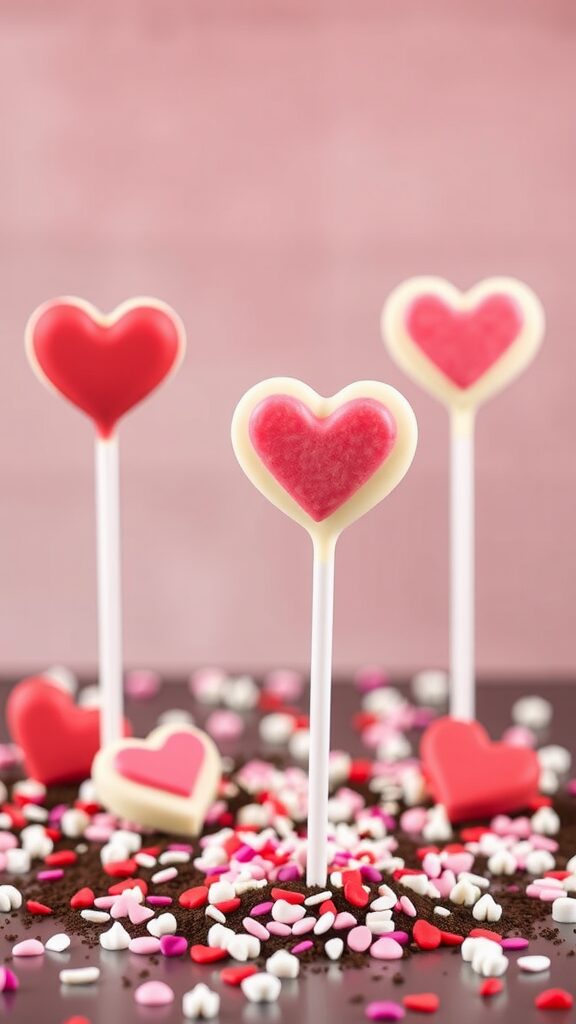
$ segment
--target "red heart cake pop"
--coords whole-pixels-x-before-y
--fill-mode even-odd
[[[27,773],[33,778],[47,785],[83,780],[89,776],[93,759],[100,746],[100,713],[98,709],[77,707],[69,695],[56,684],[42,677],[24,679],[11,692],[7,702],[6,717],[9,730],[14,742],[22,749]],[[124,734],[128,736],[131,732],[129,723],[124,721]]]
[[[85,413],[92,418],[101,437],[109,437],[122,416],[151,393],[177,366],[183,355],[185,347],[184,329],[176,313],[167,305],[151,299],[132,300],[118,308],[107,318],[88,303],[74,298],[63,298],[41,305],[32,316],[27,329],[27,349],[32,366],[40,377]]]

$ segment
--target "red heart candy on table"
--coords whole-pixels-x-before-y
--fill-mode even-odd
[[[449,819],[453,822],[489,817],[527,807],[538,793],[540,769],[536,753],[532,749],[514,747],[501,743],[492,743],[484,728],[477,721],[465,722],[444,716],[432,723],[423,734],[420,750],[423,769],[435,800],[446,808]]]
[[[13,740],[22,749],[26,770],[29,776],[47,785],[58,783],[79,781],[89,777],[93,759],[100,746],[100,714],[98,709],[77,707],[69,694],[46,678],[36,677],[24,680],[15,686],[7,701],[6,713],[7,725]],[[124,735],[130,735],[129,722],[124,722]]]
[[[404,996],[402,1002],[405,1008],[414,1012],[433,1013],[437,1011],[440,1005],[439,996],[435,993],[419,993]]]
[[[516,340],[523,326],[521,312],[510,296],[496,294],[482,300],[474,308],[465,310],[453,308],[435,295],[424,295],[414,300],[407,313],[407,329],[413,340],[429,359],[453,384],[462,389],[470,387],[488,371]]]
[[[288,395],[278,394],[264,399],[254,410],[250,418],[249,431],[252,445],[266,468],[284,489],[315,522],[320,522],[334,513],[372,477],[391,453],[396,439],[396,425],[393,417],[385,406],[371,398],[353,399],[325,417],[316,416],[303,401]]]
[[[64,298],[43,304],[33,315],[27,329],[27,349],[32,365],[41,378],[94,420],[100,436],[109,437],[122,416],[151,393],[176,366],[185,351],[185,334],[180,320],[170,308],[153,300],[135,300],[120,307],[109,317],[104,317],[93,307],[81,300]]]

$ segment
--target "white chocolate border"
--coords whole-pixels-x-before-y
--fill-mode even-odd
[[[86,300],[73,296],[60,296],[40,304],[29,317],[25,329],[24,339],[26,355],[33,371],[44,386],[76,408],[75,403],[60,391],[45,374],[37,358],[34,346],[34,336],[37,323],[44,313],[55,306],[66,305],[75,307],[83,311],[97,324],[103,327],[110,327],[133,309],[150,308],[163,312],[174,324],[178,339],[178,353],[171,368],[161,382],[137,404],[146,401],[156,390],[164,385],[179,369],[185,357],[187,345],[186,329],[181,318],[171,306],[161,300],[144,296],[138,296],[123,302],[110,312],[106,314]],[[84,415],[88,415],[83,409],[79,409]]]
[[[323,397],[301,381],[287,376],[264,380],[247,391],[240,400],[233,415],[231,430],[232,444],[237,460],[247,476],[258,490],[283,512],[306,529],[314,542],[326,554],[335,543],[342,530],[370,510],[393,490],[408,471],[416,450],[418,432],[416,418],[408,401],[394,387],[375,381],[359,381],[349,385],[331,397]],[[354,495],[330,516],[320,522],[314,521],[281,486],[263,464],[250,441],[249,426],[251,415],[260,402],[273,395],[285,395],[303,401],[317,417],[326,417],[349,401],[362,398],[374,399],[386,407],[395,420],[397,433],[395,444],[384,463]]]
[[[137,824],[169,833],[194,836],[200,831],[207,812],[216,794],[221,774],[220,756],[212,739],[204,731],[181,723],[157,727],[144,739],[131,738],[118,741],[100,749],[93,761],[91,774],[98,799],[106,809]],[[117,753],[124,749],[160,749],[171,735],[185,732],[198,736],[203,744],[205,755],[190,798],[140,784],[124,777],[117,770],[114,763]]]
[[[540,300],[528,286],[517,279],[506,277],[493,277],[481,281],[468,291],[462,292],[446,279],[433,276],[422,276],[408,279],[395,288],[387,299],[382,312],[381,327],[383,340],[392,357],[409,376],[453,411],[472,411],[513,381],[530,363],[541,345],[545,328],[545,314]],[[490,369],[469,388],[463,389],[454,384],[438,369],[413,340],[406,327],[408,309],[415,300],[426,295],[433,295],[457,310],[471,310],[483,300],[496,294],[507,296],[518,305],[524,323],[516,339]]]

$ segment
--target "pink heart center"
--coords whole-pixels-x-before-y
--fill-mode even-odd
[[[199,737],[192,733],[183,732],[170,735],[164,745],[157,749],[143,747],[126,747],[118,751],[114,761],[116,770],[125,778],[135,783],[155,789],[160,789],[178,796],[189,797],[193,791],[205,754],[204,746]]]
[[[424,295],[414,301],[408,311],[406,323],[408,331],[414,342],[444,375],[459,388],[465,389],[473,385],[488,371],[516,340],[523,324],[521,312],[515,302],[507,295],[496,295],[486,298],[473,309],[466,311],[456,310],[434,295]]]
[[[376,400],[366,398],[352,399],[327,417],[318,417],[301,401],[288,395],[275,395],[263,400],[254,410],[250,418],[249,432],[252,445],[269,472],[306,513],[316,522],[326,519],[356,493],[382,465],[392,450],[396,440],[396,423],[390,411]]]

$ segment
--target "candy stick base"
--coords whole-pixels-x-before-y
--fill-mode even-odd
[[[460,413],[454,412],[451,421],[450,539],[451,548],[450,627],[450,674],[451,678],[450,701],[450,713],[452,717],[463,720],[472,720],[475,716],[474,609],[474,421],[473,413]]]
[[[314,551],[310,707],[310,732],[307,866],[307,885],[325,887],[328,863],[327,856],[330,732],[330,721],[332,674],[332,645],[334,590],[334,548],[314,544]]]
[[[122,735],[123,705],[121,595],[119,471],[118,439],[115,435],[109,439],[97,438],[95,454],[96,484],[98,607],[100,711],[100,738],[102,746],[120,739]]]

